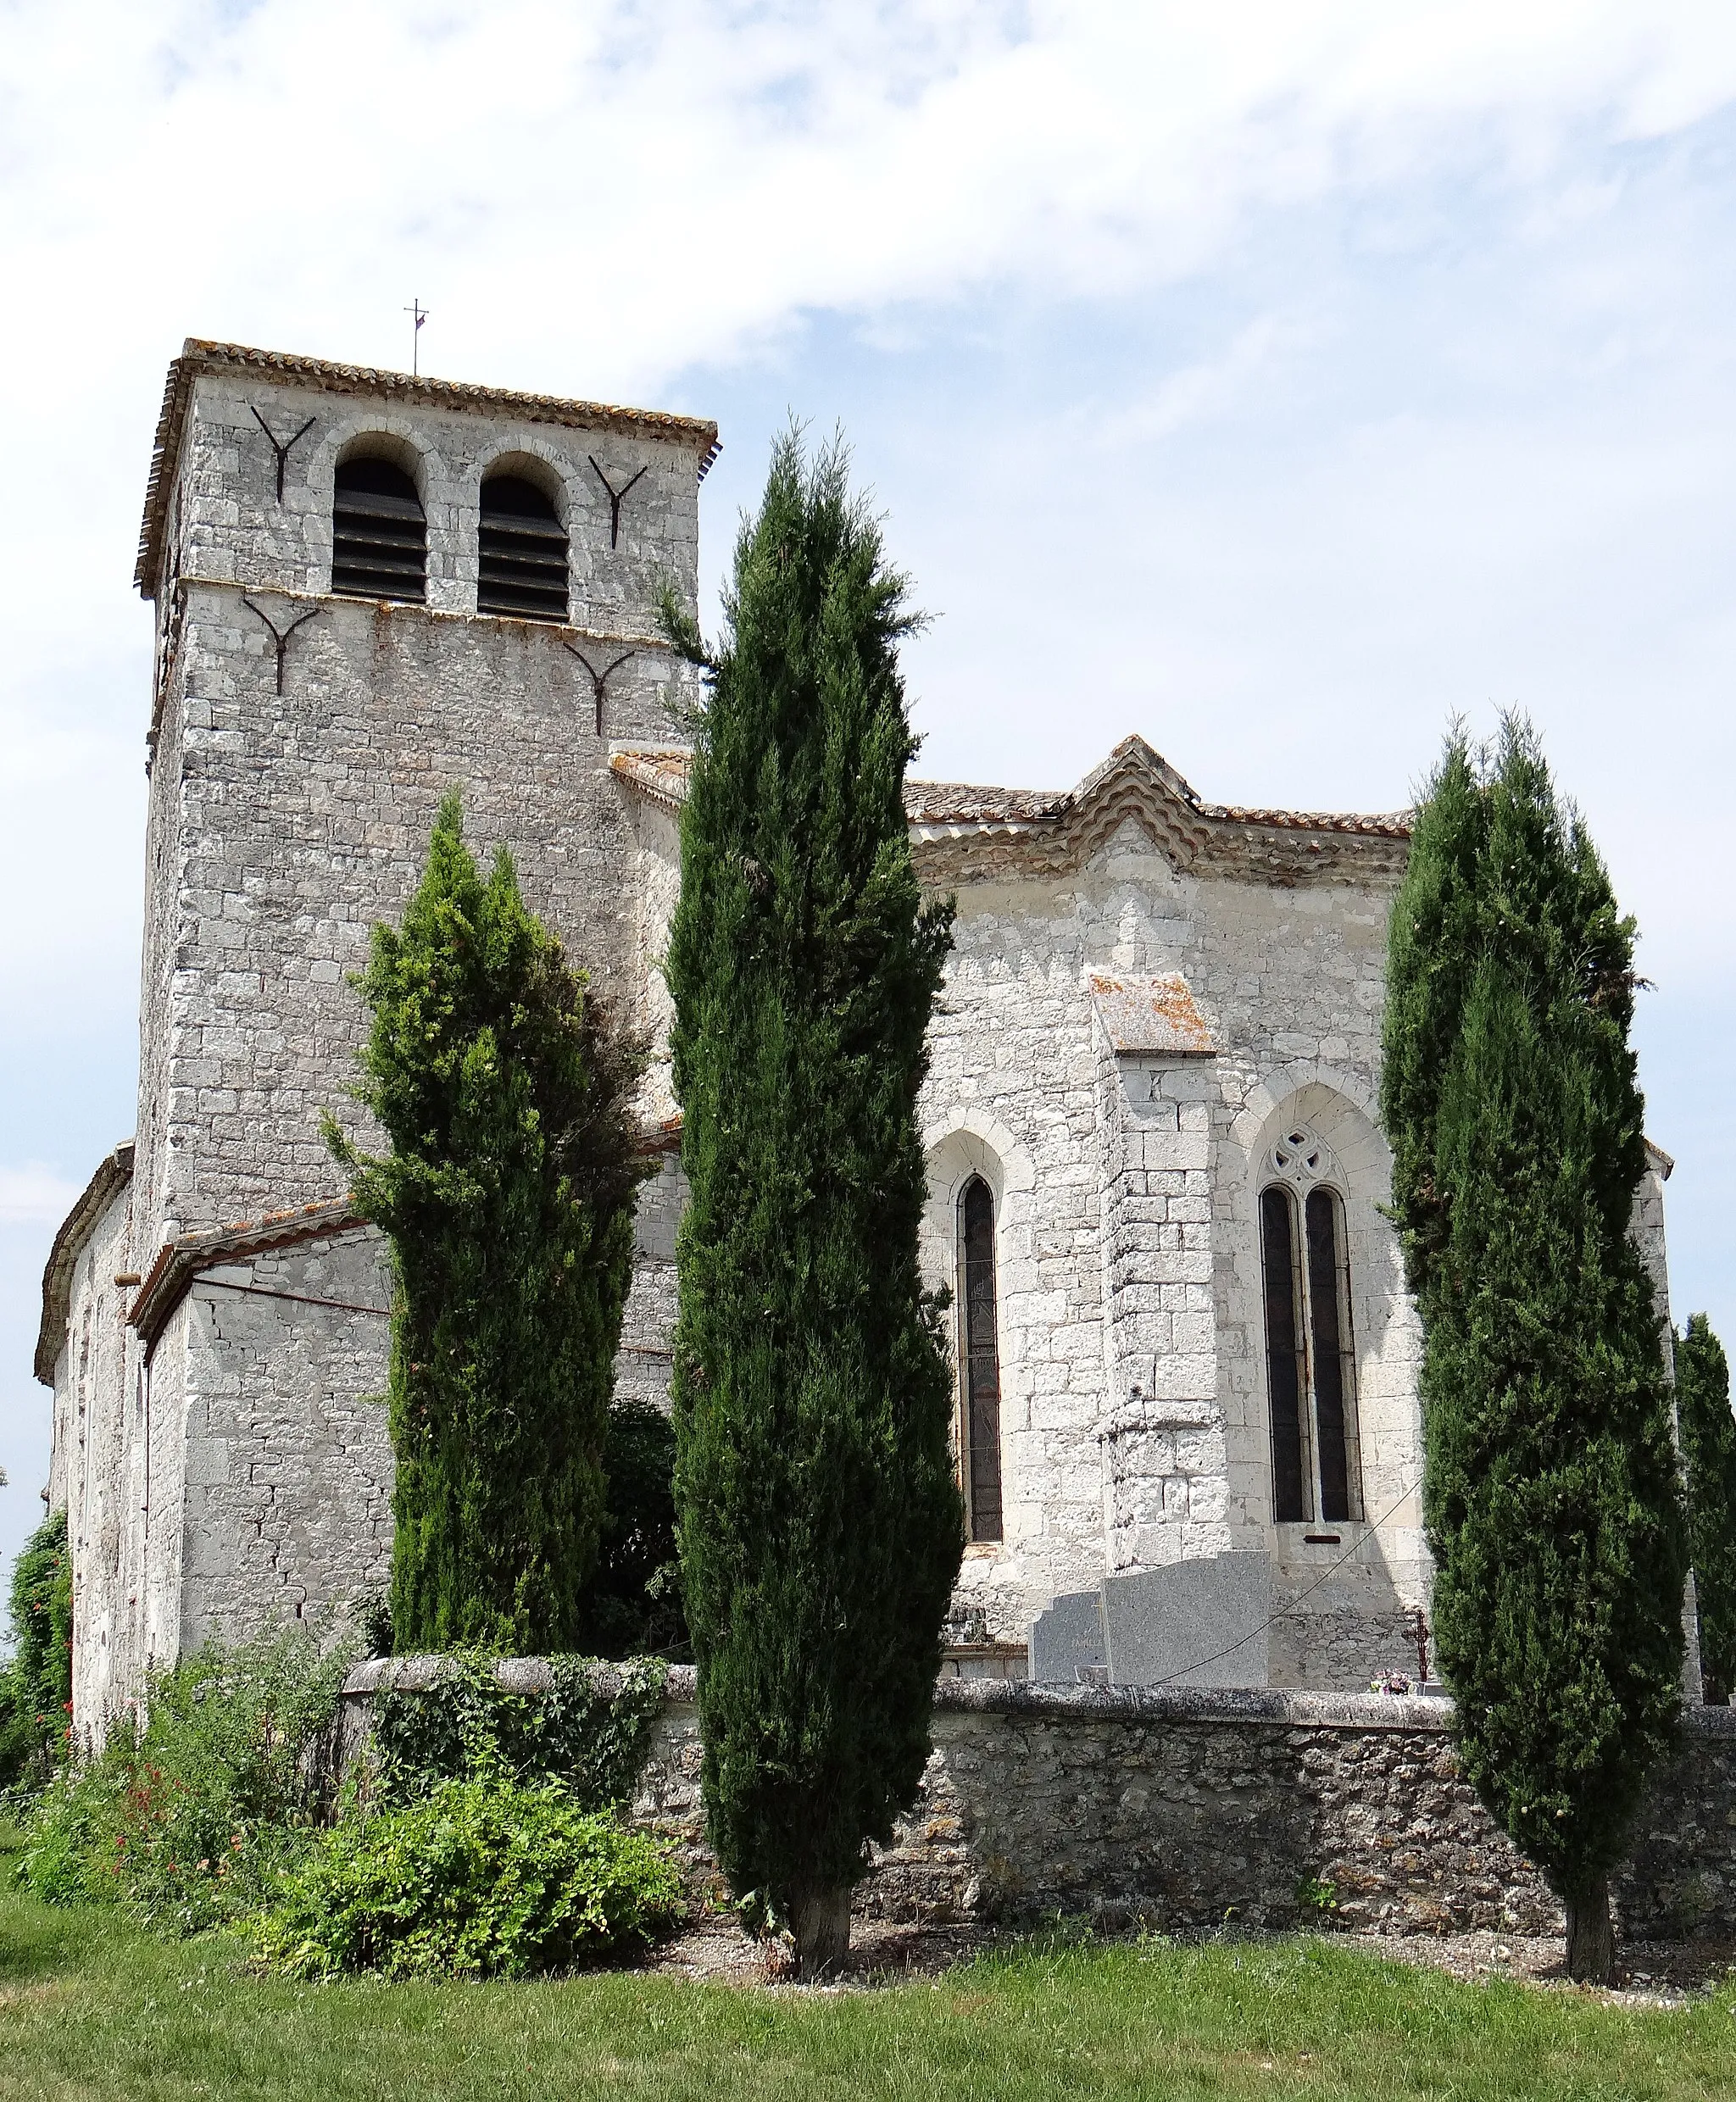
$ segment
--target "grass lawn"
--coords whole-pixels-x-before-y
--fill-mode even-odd
[[[1315,1941],[1183,1949],[1162,1944],[1030,1948],[916,1984],[838,1994],[768,1993],[617,1971],[541,1984],[385,1985],[367,1979],[310,1987],[248,1976],[245,1945],[231,1939],[162,1942],[107,1912],[52,1910],[11,1889],[9,1860],[0,1855],[0,2102],[39,2097],[290,2102],[613,2097],[754,2102],[759,2098],[1095,2097],[1677,2097],[1736,2096],[1736,1989],[1728,1987],[1679,2010],[1639,2010],[1505,1982],[1470,1985]]]

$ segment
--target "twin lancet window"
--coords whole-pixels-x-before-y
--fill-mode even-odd
[[[994,1199],[988,1183],[979,1176],[972,1176],[958,1200],[963,1380],[962,1440],[969,1537],[973,1541],[999,1541],[1004,1537],[1000,1449],[1000,1382],[998,1339]]]
[[[365,458],[344,462],[337,470],[334,492],[332,591],[342,596],[421,603],[426,597],[426,536],[424,510],[410,475],[387,459]],[[478,611],[562,624],[569,620],[568,537],[548,496],[517,475],[498,475],[482,484],[479,535]]]
[[[1275,1521],[1337,1523],[1360,1517],[1360,1471],[1355,1432],[1355,1359],[1343,1200],[1336,1189],[1320,1178],[1331,1171],[1330,1154],[1313,1134],[1299,1126],[1274,1147],[1269,1165],[1277,1176],[1260,1192],[1260,1209]]]

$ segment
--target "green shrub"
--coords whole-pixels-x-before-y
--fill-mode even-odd
[[[41,1784],[65,1751],[71,1699],[71,1565],[66,1544],[66,1517],[64,1510],[51,1514],[21,1549],[13,1571],[8,1606],[13,1657],[0,1677],[0,1789]]]
[[[452,1660],[442,1680],[424,1692],[389,1691],[378,1699],[374,1717],[370,1782],[376,1801],[406,1804],[455,1778],[529,1786],[557,1782],[578,1808],[601,1810],[629,1799],[643,1766],[651,1727],[661,1704],[667,1668],[658,1660],[640,1659],[599,1670],[598,1660],[560,1656],[548,1660],[551,1683],[546,1690],[526,1693],[500,1685],[490,1657],[470,1652]]]
[[[320,1656],[313,1638],[304,1633],[276,1636],[230,1651],[211,1643],[149,1686],[143,1727],[123,1719],[112,1727],[102,1751],[63,1771],[38,1802],[27,1827],[19,1878],[49,1903],[123,1902],[148,1922],[186,1934],[256,1910],[275,1890],[279,1872],[308,1848],[321,1808],[326,1775],[314,1753],[333,1718],[348,1659]]]
[[[338,1825],[286,1880],[282,1899],[265,1925],[266,1957],[295,1976],[377,1968],[391,1976],[520,1976],[567,1968],[625,1944],[649,1942],[673,1925],[681,1891],[676,1870],[652,1840],[579,1807],[558,1785],[529,1788],[498,1780],[443,1782],[418,1802]]]

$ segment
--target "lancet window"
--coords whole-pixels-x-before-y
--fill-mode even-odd
[[[1277,1522],[1344,1522],[1360,1516],[1360,1464],[1355,1423],[1355,1365],[1344,1203],[1329,1149],[1305,1126],[1287,1132],[1271,1151],[1260,1210],[1274,1515]]]
[[[960,1300],[962,1313],[962,1458],[970,1537],[974,1541],[999,1541],[1004,1537],[1000,1436],[1000,1375],[998,1336],[994,1198],[987,1182],[973,1175],[959,1199]]]

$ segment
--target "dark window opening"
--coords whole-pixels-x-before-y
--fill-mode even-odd
[[[481,488],[478,607],[481,612],[565,624],[569,617],[568,540],[550,500],[531,482],[513,475],[500,475],[486,481]]]
[[[1321,1186],[1311,1190],[1300,1210],[1301,1246],[1298,1248],[1298,1207],[1288,1189],[1273,1185],[1260,1193],[1260,1226],[1273,1479],[1273,1515],[1277,1522],[1344,1522],[1357,1517],[1360,1488],[1354,1438],[1355,1350],[1351,1330],[1348,1254],[1342,1203],[1334,1191]]]
[[[371,599],[420,603],[426,597],[426,520],[412,477],[391,462],[368,457],[344,462],[337,470],[334,495],[332,589],[335,593]]]
[[[1260,1209],[1275,1521],[1293,1523],[1306,1519],[1302,1443],[1302,1342],[1295,1287],[1293,1209],[1287,1191],[1273,1186],[1261,1194]]]
[[[1305,1200],[1305,1221],[1316,1417],[1318,1443],[1321,1499],[1319,1516],[1328,1523],[1351,1518],[1346,1401],[1354,1379],[1354,1363],[1349,1345],[1348,1294],[1344,1271],[1344,1243],[1338,1200],[1331,1190],[1316,1187]]]
[[[974,1541],[999,1541],[1003,1536],[994,1204],[992,1192],[982,1177],[973,1176],[960,1198],[965,1344],[965,1466],[970,1535]]]

